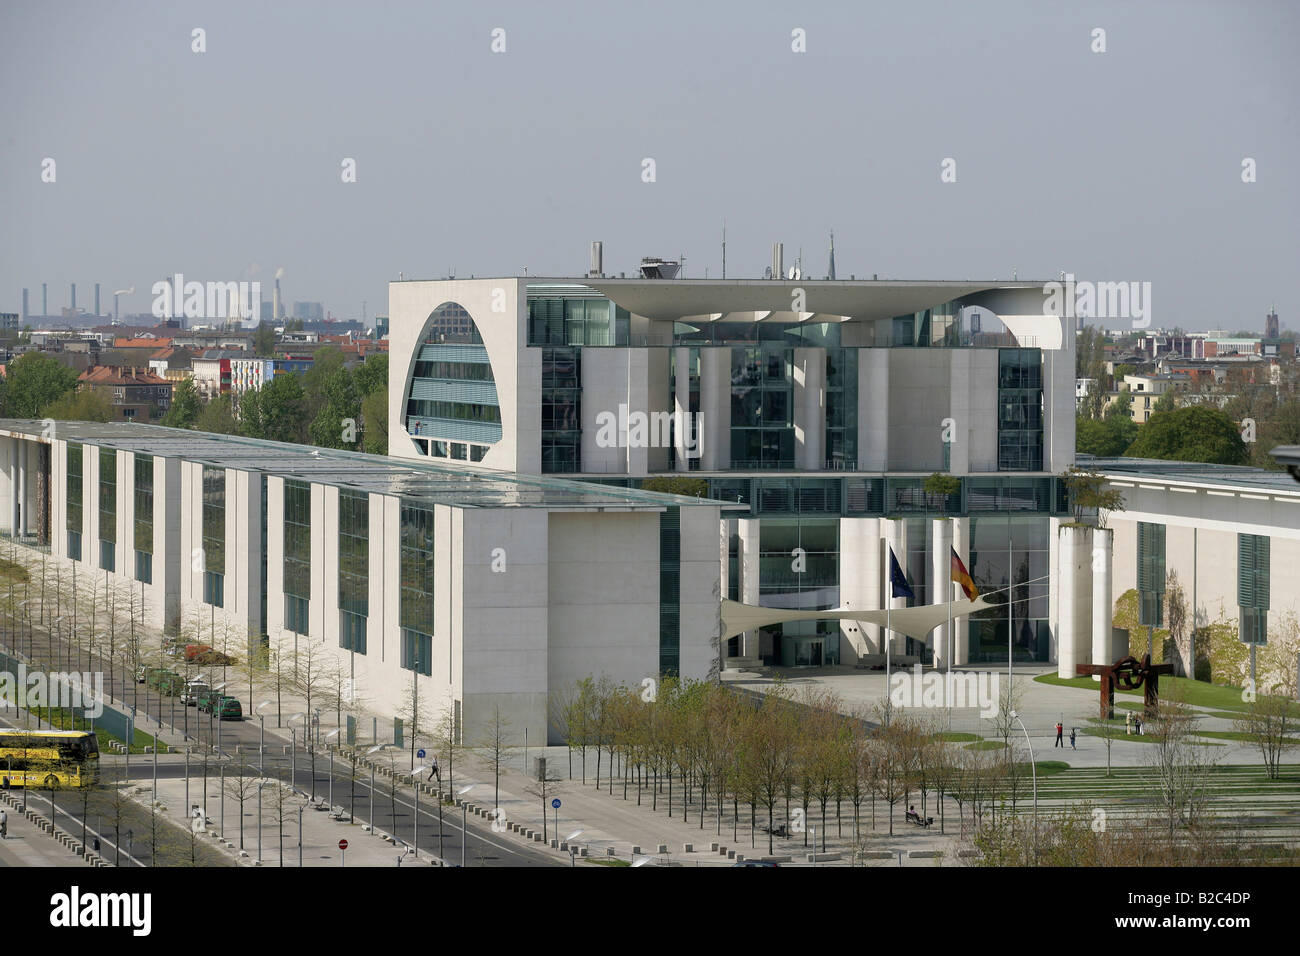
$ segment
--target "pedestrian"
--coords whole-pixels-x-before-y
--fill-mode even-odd
[[[1070,737],[1071,749],[1076,751],[1076,744],[1077,728],[1072,727]]]
[[[1126,734],[1131,736],[1134,732],[1134,715],[1130,712],[1126,712]]]
[[[436,778],[440,782],[440,773],[438,761],[435,755],[431,760],[428,781],[431,782]]]
[[[1143,734],[1141,717],[1135,714],[1133,718],[1135,727],[1136,734],[1140,736]]]
[[[7,839],[7,813],[2,809],[0,809],[0,839]]]
[[[1058,746],[1063,748],[1063,725],[1059,720],[1056,726],[1056,739],[1054,744],[1054,748]]]

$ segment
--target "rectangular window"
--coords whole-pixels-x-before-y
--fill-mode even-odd
[[[134,552],[135,556],[135,580],[147,584],[152,584],[152,553],[137,550]]]
[[[402,668],[415,671],[426,676],[431,676],[432,640],[430,635],[406,629],[402,630],[401,664]]]
[[[224,468],[204,465],[202,469],[202,482],[203,498],[202,509],[204,570],[204,602],[216,607],[224,607],[226,473]]]
[[[1138,522],[1138,542],[1137,579],[1139,595],[1139,625],[1144,626],[1163,627],[1163,600],[1165,589],[1165,526],[1161,524]]]
[[[430,652],[419,657],[419,669],[425,673],[431,673],[429,660],[433,630],[434,594],[434,512],[432,508],[403,503],[400,513],[400,580],[401,586],[399,616],[399,625],[405,634],[419,635],[429,639]],[[409,662],[416,659],[414,654],[407,659],[405,648],[402,667],[413,668]],[[418,642],[410,645],[418,651]]]
[[[678,507],[670,507],[660,514],[660,610],[659,671],[662,676],[676,676],[680,669],[680,520]]]
[[[312,516],[310,483],[296,480],[286,480],[284,484],[284,506],[283,521],[284,537],[283,592],[285,596],[285,628],[300,634],[308,634],[308,617],[311,594],[311,524]]]
[[[1238,534],[1238,602],[1240,609],[1240,638],[1243,643],[1262,645],[1267,642],[1267,615],[1271,598],[1270,537],[1265,535]]]
[[[83,445],[71,443],[67,445],[66,504],[67,519],[66,528],[68,535],[68,556],[74,560],[82,560],[81,540],[83,521]]]
[[[137,552],[153,554],[153,530],[154,492],[153,483],[154,461],[151,455],[136,453],[134,459],[134,547]]]
[[[998,471],[1041,471],[1043,467],[1043,394],[1042,354],[1040,349],[1001,348],[999,352],[998,391]]]
[[[340,647],[362,654],[366,653],[366,625],[368,613],[369,569],[368,528],[369,524],[368,493],[341,490],[339,494],[339,579]]]

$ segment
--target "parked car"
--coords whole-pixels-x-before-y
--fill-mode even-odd
[[[181,697],[182,702],[187,706],[196,706],[202,694],[211,689],[205,681],[196,680],[192,680],[187,683]]]
[[[236,658],[218,651],[210,649],[199,653],[192,658],[193,663],[208,666],[229,666],[237,663]]]
[[[197,699],[197,706],[199,711],[206,713],[213,713],[216,705],[223,695],[218,691],[207,689],[200,694]]]
[[[194,661],[201,655],[212,651],[211,646],[203,644],[187,644],[184,648],[184,656],[187,661]]]
[[[165,668],[151,668],[148,672],[148,686],[167,696],[179,695],[184,687],[185,683],[183,678],[175,672]]]
[[[218,719],[223,720],[242,720],[243,718],[241,703],[236,697],[224,696],[220,698],[218,714]]]
[[[148,675],[148,670],[144,664],[137,664],[134,671],[134,675],[136,683],[145,683]]]

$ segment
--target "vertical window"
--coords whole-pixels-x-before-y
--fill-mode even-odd
[[[285,629],[301,634],[307,634],[309,630],[309,608],[311,593],[311,485],[307,482],[286,479],[284,494],[284,543],[283,588],[285,603]]]
[[[1043,467],[1043,382],[1041,349],[999,348],[998,391],[998,470],[1003,471],[1041,471]]]
[[[1138,564],[1137,568],[1139,599],[1139,625],[1158,627],[1163,626],[1163,600],[1165,589],[1165,526],[1161,524],[1138,522]]]
[[[400,514],[400,577],[401,585],[399,623],[403,633],[402,666],[430,676],[433,626],[434,594],[434,509],[403,503]]]
[[[115,570],[116,518],[116,453],[113,449],[99,448],[99,496],[100,568],[111,572]]]
[[[202,469],[202,523],[204,567],[204,602],[217,607],[224,607],[226,473],[224,468],[204,465]]]
[[[660,514],[660,621],[659,666],[660,674],[666,676],[676,676],[680,669],[680,521],[678,508],[672,506]]]
[[[340,648],[366,654],[366,628],[368,616],[369,526],[368,497],[367,493],[342,490],[339,495],[339,582]]]
[[[1270,605],[1270,538],[1265,535],[1238,534],[1238,602],[1240,610],[1240,639],[1247,644],[1265,644],[1267,639],[1267,615]]]
[[[81,541],[83,522],[83,445],[70,443],[67,446],[67,470],[66,481],[68,556],[74,560],[82,560]]]
[[[134,545],[136,570],[135,579],[146,584],[152,584],[153,520],[154,496],[153,483],[154,461],[151,455],[136,453],[134,457]]]

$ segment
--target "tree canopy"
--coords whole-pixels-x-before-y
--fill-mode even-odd
[[[1222,410],[1202,405],[1193,405],[1154,415],[1141,429],[1136,439],[1126,452],[1128,456],[1135,457],[1234,465],[1247,463],[1249,457],[1245,444],[1231,419]]]
[[[27,352],[8,365],[4,395],[4,417],[31,419],[41,417],[44,409],[74,389],[78,382],[78,373],[55,359],[38,352]]]

